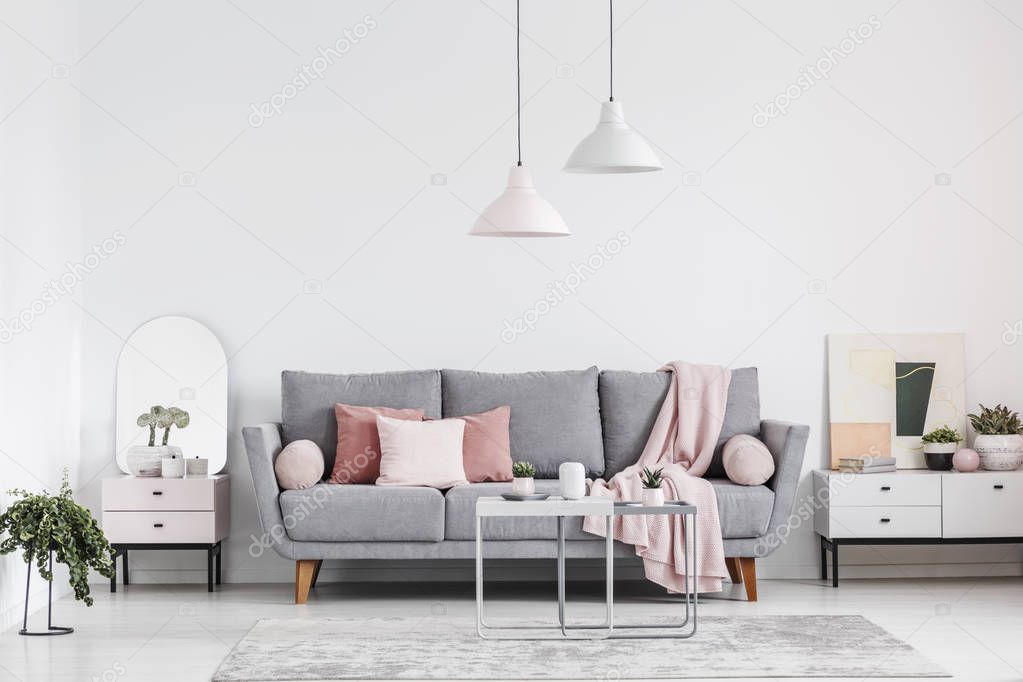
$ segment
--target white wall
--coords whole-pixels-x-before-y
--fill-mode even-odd
[[[615,91],[630,121],[659,148],[666,170],[641,176],[571,176],[559,170],[576,141],[591,129],[606,88],[606,14],[601,2],[523,2],[524,154],[542,194],[560,210],[575,234],[571,239],[515,242],[466,238],[475,214],[500,192],[514,156],[513,4],[510,0],[208,3],[123,0],[85,9],[79,23],[82,60],[70,77],[81,90],[83,217],[87,247],[121,230],[128,242],[90,275],[85,288],[82,432],[85,469],[112,472],[114,363],[123,338],[140,323],[159,314],[188,314],[213,328],[231,356],[230,458],[233,524],[225,566],[228,581],[291,580],[291,566],[269,554],[253,560],[246,549],[259,527],[239,429],[279,416],[279,373],[283,368],[346,372],[439,367],[509,370],[598,366],[648,370],[670,359],[760,367],[764,415],[812,425],[805,471],[821,466],[826,405],[824,336],[831,332],[966,331],[969,401],[1021,403],[1021,346],[1002,343],[1003,324],[1023,318],[1021,167],[1023,87],[1017,75],[1023,9],[1006,2],[689,2],[619,0]],[[863,574],[1019,573],[1020,547],[847,551]],[[501,341],[505,321],[520,317],[621,229],[632,242],[513,344]],[[375,24],[351,50],[256,128],[251,107],[268,100],[348,29]],[[791,102],[786,114],[754,126],[755,105],[770,102],[873,15],[872,34]],[[764,576],[812,576],[818,555],[807,527],[760,568]],[[140,580],[203,579],[196,557],[139,555]],[[98,480],[83,493],[98,506]],[[892,560],[905,566],[871,569]]]
[[[83,257],[79,197],[79,133],[78,96],[54,65],[67,63],[76,51],[77,23],[74,11],[54,1],[25,4],[4,3],[0,12],[0,120],[0,510],[13,499],[5,492],[11,488],[58,491],[63,468],[68,467],[73,487],[82,483],[83,474],[79,450],[81,311],[72,301],[81,299],[81,280],[67,280],[66,294],[57,293],[50,283],[66,272],[65,264]],[[22,619],[26,569],[20,553],[0,558],[0,631]],[[34,573],[31,609],[45,605],[45,583]],[[58,572],[54,595],[69,593],[64,572]]]

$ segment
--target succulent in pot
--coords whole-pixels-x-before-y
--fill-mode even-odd
[[[1023,461],[1023,427],[1019,414],[1000,404],[993,408],[988,408],[981,404],[979,414],[969,413],[968,417],[976,433],[973,449],[979,454],[981,468],[988,470],[1009,471],[1017,469]]]
[[[922,436],[926,468],[937,471],[946,471],[951,470],[953,463],[953,457],[958,448],[958,444],[963,440],[960,433],[946,424]]]
[[[512,485],[512,493],[520,495],[531,495],[535,493],[535,485],[534,481],[535,469],[531,463],[524,461],[513,462],[512,469],[513,478]]]
[[[663,489],[662,485],[663,481],[662,475],[663,469],[652,470],[644,466],[641,476],[643,487],[643,497],[642,501],[644,506],[663,506],[665,501]]]

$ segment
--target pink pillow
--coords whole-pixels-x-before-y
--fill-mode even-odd
[[[325,467],[323,454],[319,446],[311,440],[296,440],[284,447],[275,460],[274,467],[279,487],[285,490],[292,490],[308,488],[316,484],[322,479]]]
[[[399,409],[384,407],[369,407],[340,404],[335,404],[335,412],[338,426],[338,441],[337,452],[331,479],[332,483],[349,484],[373,484],[379,475],[380,467],[380,443],[376,421],[377,415],[406,420],[422,421],[426,415],[422,409]]]
[[[376,481],[377,486],[425,486],[444,489],[467,483],[463,466],[463,438],[465,423],[462,419],[444,419],[420,422],[378,416],[376,420],[381,445],[380,474]]]
[[[502,406],[482,413],[460,417],[465,423],[463,442],[463,464],[467,480],[473,483],[490,481],[499,482],[512,481],[512,459],[510,449],[509,427],[511,410],[510,406]]]
[[[753,436],[740,434],[733,437],[726,442],[723,451],[723,465],[728,478],[735,483],[742,485],[761,485],[771,478],[775,470],[774,460],[768,448],[759,440]]]

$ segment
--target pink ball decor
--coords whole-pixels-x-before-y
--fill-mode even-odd
[[[969,448],[961,448],[953,455],[953,465],[956,471],[964,473],[977,471],[980,462],[978,453],[974,450]]]

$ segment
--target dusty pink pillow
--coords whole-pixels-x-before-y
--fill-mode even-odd
[[[310,440],[299,440],[289,443],[278,455],[274,464],[275,471],[280,489],[291,490],[308,488],[319,482],[323,477],[325,465],[323,452],[317,444]]]
[[[339,404],[334,405],[338,428],[338,443],[336,457],[330,482],[344,484],[373,484],[379,476],[381,451],[376,419],[379,415],[397,419],[422,421],[426,415],[422,409],[399,409],[384,407],[370,407]]]
[[[512,459],[510,449],[509,427],[511,410],[510,406],[503,406],[481,413],[460,417],[465,423],[463,442],[463,462],[466,478],[470,482],[474,483],[490,481],[499,482],[512,481]]]
[[[758,439],[749,435],[740,434],[732,437],[725,444],[723,451],[723,465],[728,478],[735,483],[742,485],[761,485],[771,478],[775,470],[774,460],[768,448]]]
[[[381,447],[380,474],[375,483],[381,486],[423,486],[444,489],[467,483],[463,466],[463,438],[465,423],[462,419],[444,419],[420,422],[377,416],[377,424]]]

